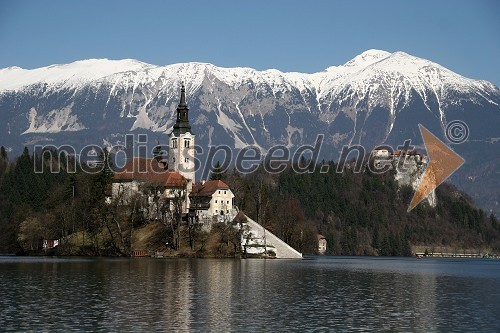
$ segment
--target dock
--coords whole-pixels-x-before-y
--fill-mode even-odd
[[[449,258],[482,258],[483,256],[482,254],[478,253],[455,253],[437,252],[424,254],[426,253],[422,252],[420,253],[415,253],[416,257],[420,258],[421,257],[428,257]]]

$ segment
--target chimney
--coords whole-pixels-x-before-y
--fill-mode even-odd
[[[207,180],[203,179],[201,181],[201,185],[204,185],[206,181]]]

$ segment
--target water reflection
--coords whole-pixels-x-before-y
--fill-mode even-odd
[[[277,260],[107,259],[9,258],[0,258],[0,331],[118,331],[122,332],[151,331],[157,332],[186,331],[220,332],[225,331],[280,331],[284,330],[309,331],[500,331],[500,266],[498,262],[476,260],[450,261],[440,260],[418,261],[414,259],[331,258],[283,261]]]

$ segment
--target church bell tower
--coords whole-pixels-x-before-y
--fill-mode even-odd
[[[189,122],[189,109],[186,100],[185,88],[184,83],[182,83],[180,101],[177,107],[176,121],[172,131],[169,135],[169,142],[168,165],[170,170],[177,171],[187,179],[191,183],[187,186],[190,187],[195,183],[195,170],[194,155],[195,151],[194,147],[195,143],[195,136],[191,131],[191,126]]]

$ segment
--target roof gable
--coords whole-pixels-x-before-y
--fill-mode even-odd
[[[227,184],[220,180],[209,180],[211,181],[206,181],[204,184],[200,183],[194,185],[191,194],[191,196],[212,196],[214,192],[220,189],[223,190],[230,190],[229,186]]]

